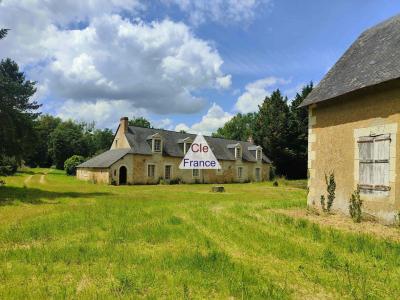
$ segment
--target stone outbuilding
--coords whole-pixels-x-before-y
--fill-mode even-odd
[[[383,222],[392,223],[400,209],[400,182],[397,176],[400,165],[398,150],[400,146],[398,131],[400,119],[400,16],[396,16],[364,32],[351,46],[304,101],[300,106],[307,106],[309,111],[308,158],[309,184],[308,205],[320,208],[320,196],[326,194],[325,174],[334,173],[336,181],[336,197],[332,208],[348,214],[349,199],[353,192],[359,187],[363,206],[363,211],[374,216]]]
[[[265,155],[262,148],[252,143],[205,136],[207,142],[221,166],[219,170],[199,170],[193,169],[185,170],[179,169],[179,165],[195,138],[194,134],[157,129],[128,126],[128,118],[121,118],[111,149],[83,163],[77,167],[77,179],[95,182],[120,185],[125,184],[155,184],[161,181],[169,182],[173,181],[185,183],[221,183],[238,182],[261,181],[268,180],[271,162]]]

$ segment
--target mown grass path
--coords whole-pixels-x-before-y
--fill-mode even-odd
[[[289,186],[274,187],[269,183],[225,185],[226,194],[210,193],[211,185],[139,186],[108,186],[85,183],[53,170],[32,169],[6,179],[6,186],[0,188],[0,298],[157,298],[184,299],[215,298],[318,299],[322,298],[343,299],[373,299],[382,298],[395,299],[400,297],[400,245],[395,242],[322,227],[302,219],[298,220],[276,212],[276,209],[305,208],[306,190],[294,187],[300,182],[294,182]]]

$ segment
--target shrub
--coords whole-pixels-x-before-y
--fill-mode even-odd
[[[326,212],[330,212],[335,198],[335,196],[336,184],[335,179],[333,171],[329,176],[329,178],[325,173],[325,181],[327,188],[327,202],[324,195],[321,195],[320,201],[322,210]]]
[[[18,168],[18,164],[15,158],[13,157],[4,156],[0,156],[0,176],[6,176],[14,174],[17,170]]]
[[[363,201],[360,198],[360,193],[358,188],[357,190],[355,190],[351,196],[349,206],[349,211],[350,215],[354,222],[358,223],[361,222],[362,216],[362,205]]]
[[[77,166],[85,161],[85,158],[81,156],[77,155],[73,155],[73,156],[67,159],[64,163],[64,170],[65,170],[67,175],[76,175],[76,168]]]
[[[273,183],[273,186],[276,187],[280,184],[277,183],[279,182],[275,180]]]

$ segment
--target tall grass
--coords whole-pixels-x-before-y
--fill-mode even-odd
[[[258,183],[225,185],[226,193],[210,193],[210,185],[136,186],[119,187],[98,185],[81,182],[53,170],[46,177],[46,185],[37,180],[45,170],[34,170],[22,199],[20,190],[29,174],[21,173],[7,179],[6,189],[1,188],[0,225],[0,298],[177,298],[254,298],[277,299],[304,298],[398,298],[400,294],[400,244],[365,235],[324,228],[305,220],[298,220],[274,212],[270,208],[296,208],[305,207],[306,190],[295,187],[289,183],[273,187],[271,183]],[[35,204],[29,201],[30,197],[36,199]]]

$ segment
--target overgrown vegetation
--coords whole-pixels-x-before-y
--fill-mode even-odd
[[[346,299],[396,299],[400,297],[398,279],[400,247],[398,243],[365,235],[322,227],[304,220],[281,215],[276,209],[305,208],[306,189],[294,188],[301,182],[286,181],[273,188],[272,183],[226,184],[227,193],[210,193],[211,185],[108,186],[81,182],[59,170],[40,169],[29,169],[7,178],[7,185],[0,188],[0,299],[95,298],[157,298],[180,299],[185,297],[193,299],[293,299],[329,298]]]
[[[362,218],[362,206],[363,202],[361,198],[360,197],[360,190],[358,189],[352,193],[349,203],[349,211],[350,215],[354,222],[358,223],[361,222]]]
[[[73,155],[73,156],[66,160],[64,164],[64,169],[67,175],[76,175],[76,168],[77,166],[85,161],[85,158],[82,156],[77,155]]]
[[[333,172],[332,171],[329,175],[329,176],[325,174],[325,181],[327,189],[327,196],[325,199],[325,195],[321,195],[320,200],[321,207],[324,212],[331,212],[331,209],[335,198],[335,194],[336,186],[335,177]]]

